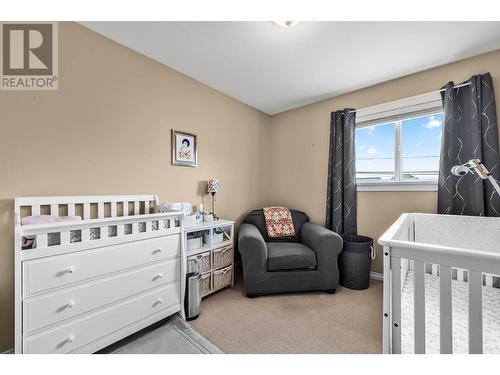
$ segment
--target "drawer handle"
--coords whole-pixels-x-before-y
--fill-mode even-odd
[[[153,251],[153,254],[162,253],[162,249],[157,249]]]
[[[155,306],[160,305],[163,303],[163,299],[161,297],[159,298],[155,301],[153,305]]]
[[[159,279],[162,279],[163,278],[163,274],[161,273],[157,274],[155,277],[154,275],[153,281],[155,281]]]
[[[72,343],[73,342],[75,338],[74,335],[69,335],[66,339],[65,341],[68,343]]]
[[[66,269],[65,272],[65,273],[72,274],[74,271],[74,267],[70,267]]]
[[[73,308],[75,306],[75,302],[73,301],[69,301],[66,305],[67,308]]]

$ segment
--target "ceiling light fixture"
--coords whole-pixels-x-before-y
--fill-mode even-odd
[[[300,21],[273,21],[275,24],[281,27],[286,28],[290,28],[297,25]]]

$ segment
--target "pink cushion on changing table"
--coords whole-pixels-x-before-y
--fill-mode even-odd
[[[57,222],[70,221],[77,221],[81,220],[81,216],[62,216],[42,215],[37,215],[33,216],[27,216],[22,218],[21,221],[21,225],[40,224],[44,224]]]
[[[58,216],[56,220],[57,222],[72,221],[78,221],[82,220],[81,216]]]
[[[26,216],[21,219],[21,225],[40,224],[45,224],[58,222],[75,221],[80,221],[82,217],[78,216],[63,216],[41,215],[35,215],[33,216]],[[35,236],[22,236],[22,248],[23,250],[32,248],[34,244],[35,240]]]

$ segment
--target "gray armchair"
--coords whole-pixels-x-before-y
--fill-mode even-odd
[[[268,239],[263,210],[254,210],[245,217],[239,230],[238,241],[238,247],[242,259],[245,289],[248,297],[254,297],[259,295],[281,293],[285,292],[316,291],[322,290],[328,293],[334,293],[338,285],[339,275],[337,259],[342,249],[343,243],[339,235],[321,226],[310,223],[306,214],[296,210],[291,210],[296,236],[292,238],[282,239]]]

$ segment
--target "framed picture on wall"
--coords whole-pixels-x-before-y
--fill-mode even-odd
[[[179,131],[172,129],[171,132],[172,161],[171,160],[172,165],[181,166],[197,167],[197,136],[193,134],[188,133]]]

